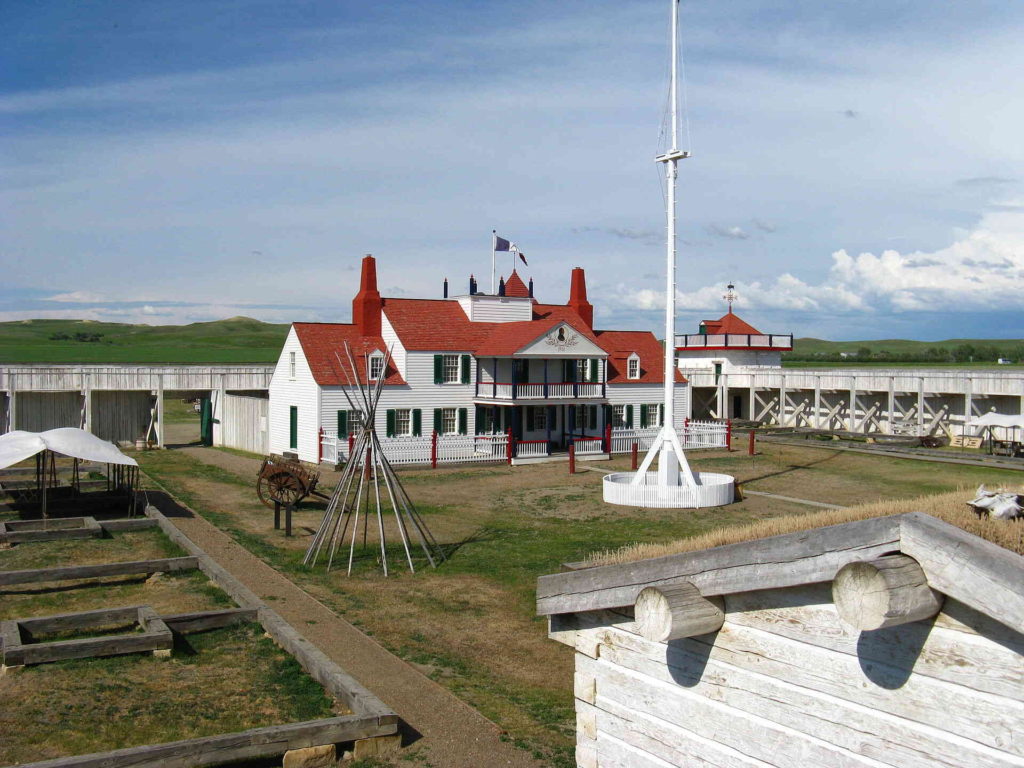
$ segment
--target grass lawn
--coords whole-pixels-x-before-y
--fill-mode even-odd
[[[294,659],[263,636],[261,626],[248,624],[181,637],[170,660],[139,654],[105,658],[73,660],[27,667],[21,672],[0,677],[0,764],[11,764],[240,731],[245,729],[333,716],[331,702],[317,683],[305,674]]]
[[[254,489],[255,467],[246,468],[242,457],[217,451],[195,453],[150,452],[139,457],[144,471],[161,485],[376,639],[469,702],[508,731],[511,737],[557,766],[573,766],[572,650],[547,639],[545,621],[534,616],[535,579],[596,550],[613,549],[628,543],[669,541],[729,525],[808,511],[808,507],[766,497],[753,497],[725,508],[694,511],[637,510],[603,504],[599,473],[586,471],[569,477],[565,463],[523,466],[489,465],[400,472],[404,483],[435,537],[449,549],[451,558],[436,570],[425,569],[411,575],[403,571],[398,551],[391,549],[392,576],[386,579],[379,572],[374,535],[370,531],[368,551],[356,550],[353,577],[346,577],[344,565],[331,572],[301,566],[301,557],[323,513],[322,503],[310,502],[297,512],[293,540],[272,529],[272,513],[257,501]],[[763,445],[761,455],[709,453],[690,457],[698,469],[732,473],[750,489],[845,505],[987,484],[1020,483],[1019,473],[897,460],[813,448]],[[628,457],[592,466],[625,469]]]

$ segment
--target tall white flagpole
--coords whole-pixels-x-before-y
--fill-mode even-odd
[[[496,294],[495,276],[496,274],[496,243],[497,239],[496,230],[492,230],[492,269],[491,292],[491,296]]]

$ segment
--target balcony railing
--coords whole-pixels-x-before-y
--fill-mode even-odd
[[[476,397],[489,399],[514,401],[523,400],[548,400],[601,399],[605,397],[605,382],[530,382],[522,383],[500,382],[478,382],[476,386]]]
[[[690,335],[676,335],[676,349],[693,349],[708,348],[712,349],[741,348],[791,350],[793,345],[793,334],[786,335],[768,334],[690,334]]]

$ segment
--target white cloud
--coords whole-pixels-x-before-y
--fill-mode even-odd
[[[842,249],[832,253],[832,265],[825,278],[816,284],[786,271],[773,280],[739,284],[738,308],[832,313],[865,312],[890,312],[983,311],[994,307],[1017,311],[1024,310],[1024,214],[1017,201],[1010,201],[985,214],[974,229],[961,233],[950,246],[931,252],[885,250],[879,255],[867,252],[854,256]],[[692,291],[679,291],[676,299],[681,310],[712,310],[723,307],[722,285],[707,285]],[[647,289],[634,290],[622,289],[618,304],[644,310],[663,308],[663,292]]]

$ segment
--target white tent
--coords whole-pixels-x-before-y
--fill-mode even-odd
[[[43,450],[47,450],[74,458],[102,463],[132,466],[137,466],[137,462],[124,454],[112,443],[104,441],[88,432],[75,428],[60,428],[38,433],[15,431],[0,435],[0,469],[9,467],[35,455]]]
[[[985,427],[1024,428],[1024,414],[1002,414],[993,412],[989,412],[971,421],[969,426],[978,427]]]

